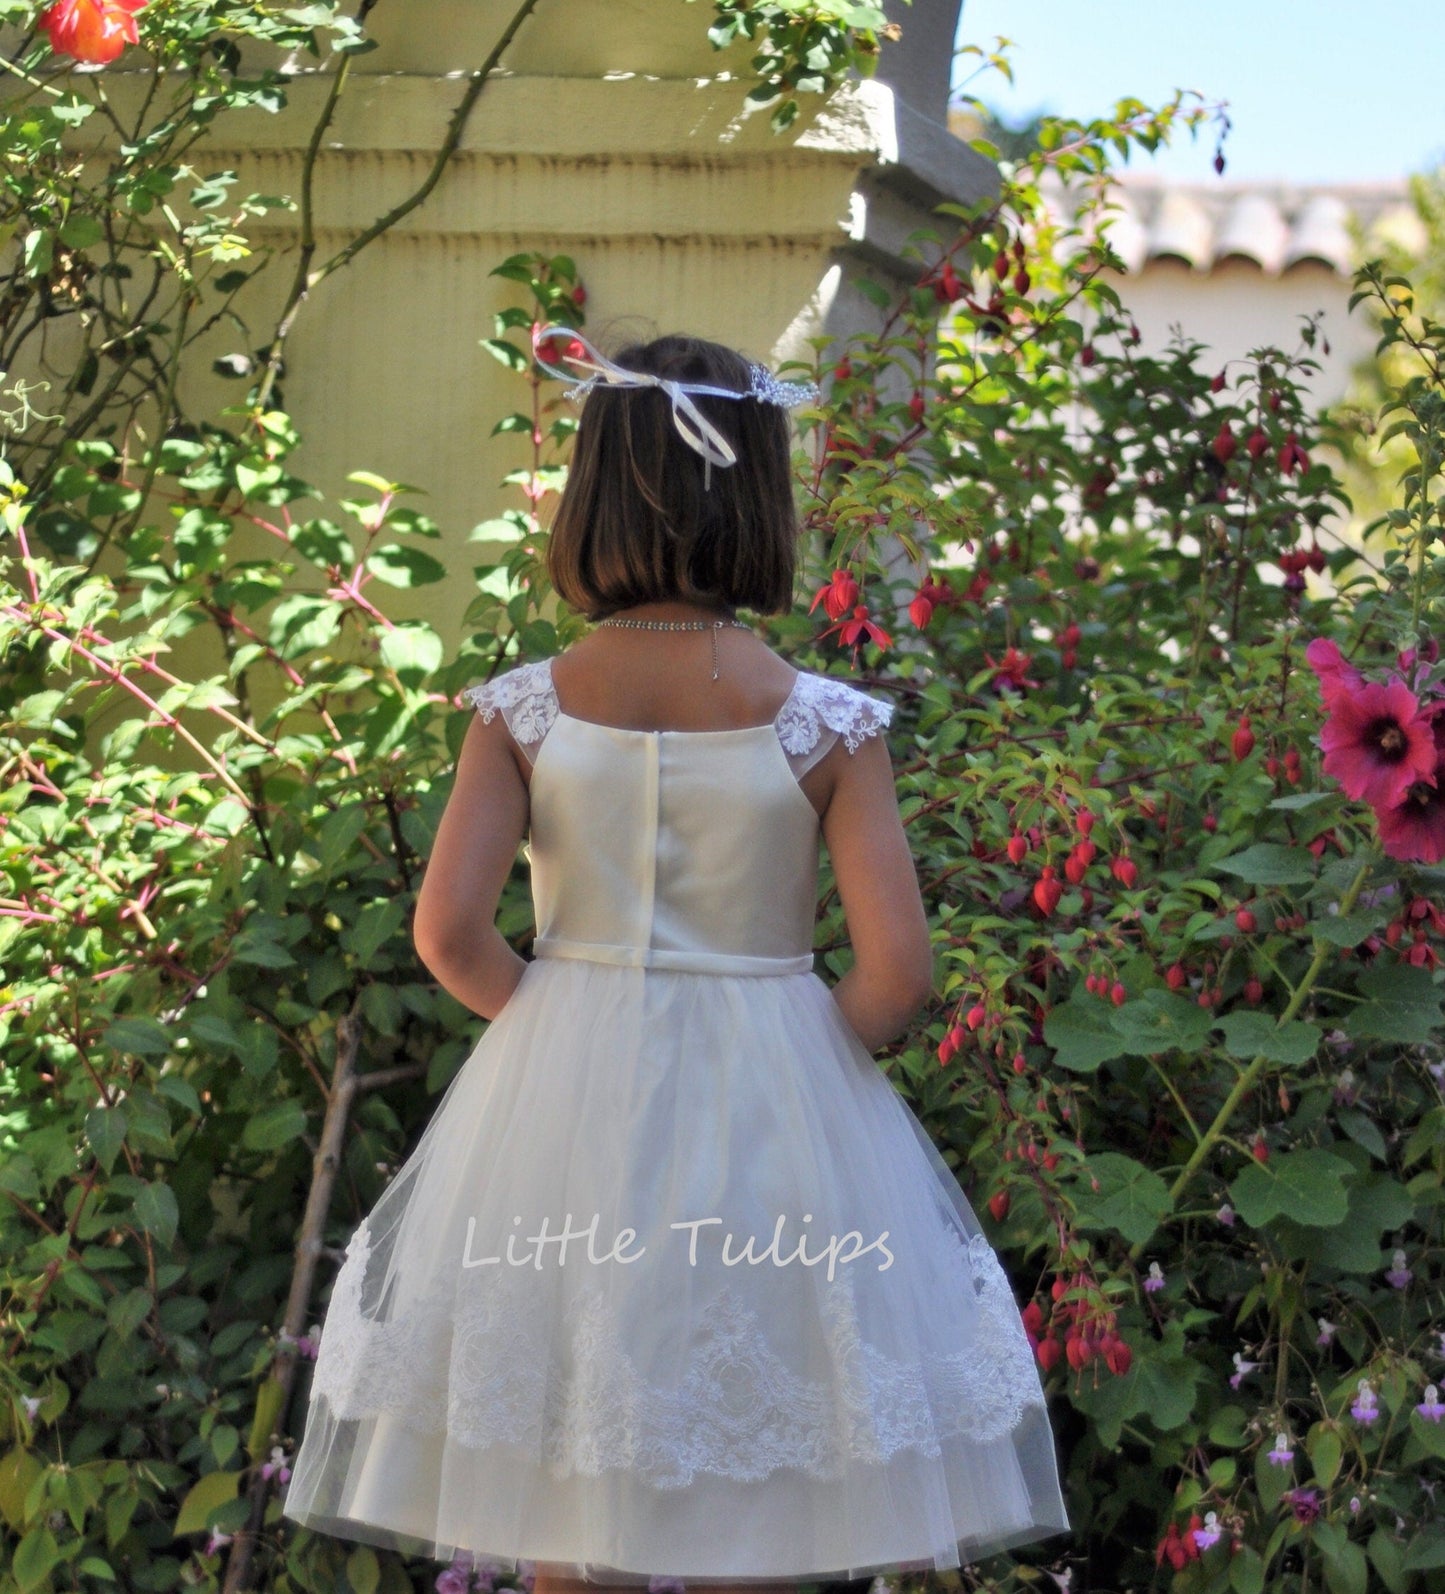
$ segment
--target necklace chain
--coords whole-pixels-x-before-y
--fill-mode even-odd
[[[712,634],[713,669],[711,678],[716,681],[719,677],[718,662],[718,633],[724,625],[747,629],[751,629],[748,622],[736,619],[701,620],[691,621],[672,621],[635,617],[611,616],[598,621],[597,625],[608,625],[625,628],[664,630],[695,630],[710,629]]]

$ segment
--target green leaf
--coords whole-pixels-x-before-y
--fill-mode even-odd
[[[1132,1244],[1146,1244],[1171,1206],[1167,1185],[1160,1176],[1128,1156],[1104,1152],[1091,1155],[1083,1168],[1074,1195],[1082,1227],[1115,1230]],[[1094,1193],[1089,1182],[1091,1172],[1101,1187]]]
[[[1389,1158],[1382,1131],[1365,1113],[1352,1108],[1338,1108],[1335,1115],[1338,1124],[1348,1137],[1363,1148],[1376,1160],[1383,1163]]]
[[[1369,1558],[1390,1594],[1406,1594],[1408,1580],[1404,1567],[1404,1548],[1387,1528],[1379,1526],[1371,1537],[1367,1549]]]
[[[380,1566],[376,1554],[369,1546],[361,1545],[352,1550],[346,1561],[346,1577],[355,1594],[376,1594],[380,1581]]]
[[[307,1121],[304,1109],[296,1099],[286,1099],[263,1107],[248,1117],[241,1136],[242,1144],[249,1149],[260,1151],[274,1150],[286,1145],[304,1133]]]
[[[1230,1563],[1230,1584],[1236,1594],[1262,1594],[1265,1576],[1264,1560],[1252,1546],[1245,1544],[1232,1557]]]
[[[1173,1049],[1196,1050],[1205,1044],[1212,1022],[1209,1014],[1196,1003],[1167,990],[1155,988],[1146,991],[1137,999],[1117,1008],[1108,1008],[1113,1029],[1124,1039],[1128,1051],[1145,1056]]]
[[[1274,843],[1257,843],[1244,851],[1217,861],[1211,866],[1216,870],[1233,874],[1251,884],[1261,886],[1310,883],[1315,879],[1315,863],[1312,855],[1302,846],[1292,847]]]
[[[438,670],[444,655],[443,643],[437,633],[425,622],[418,621],[401,624],[383,634],[378,649],[384,663],[403,677],[410,675],[420,681]]]
[[[36,1589],[46,1582],[50,1573],[60,1560],[60,1552],[56,1539],[48,1526],[42,1525],[30,1529],[24,1536],[15,1550],[11,1571],[18,1589],[24,1594]]]
[[[134,1015],[117,1019],[108,1025],[101,1038],[103,1043],[119,1052],[139,1055],[164,1056],[168,1054],[172,1044],[168,1031],[155,1019],[142,1015]]]
[[[341,932],[339,939],[343,948],[354,955],[363,968],[370,965],[382,947],[398,933],[405,921],[406,911],[404,904],[395,898],[370,902],[356,915],[355,922]]]
[[[174,1239],[178,1226],[179,1212],[176,1196],[170,1186],[162,1181],[152,1181],[144,1186],[136,1198],[133,1208],[136,1220],[143,1230],[154,1235],[166,1246]]]
[[[1345,1540],[1331,1551],[1321,1550],[1325,1581],[1334,1594],[1366,1594],[1368,1580],[1367,1563],[1364,1550],[1353,1541]]]
[[[1229,1188],[1231,1202],[1239,1216],[1252,1227],[1259,1228],[1280,1214],[1305,1225],[1332,1227],[1343,1222],[1349,1205],[1344,1180],[1354,1171],[1350,1164],[1322,1150],[1309,1148],[1274,1154],[1267,1163],[1252,1161],[1236,1177]]]
[[[1086,1073],[1096,1071],[1102,1062],[1125,1053],[1129,1048],[1111,1022],[1113,1012],[1092,996],[1073,998],[1053,1008],[1044,1021],[1044,1036],[1046,1043],[1055,1049],[1055,1061],[1062,1067],[1075,1072]]]
[[[1338,1474],[1342,1458],[1342,1443],[1337,1428],[1317,1422],[1311,1429],[1306,1442],[1306,1449],[1311,1461],[1315,1478],[1324,1490],[1328,1490]]]
[[[85,1118],[85,1131],[87,1140],[104,1170],[109,1173],[124,1139],[127,1126],[127,1117],[122,1109],[98,1106],[88,1111]]]
[[[389,544],[375,550],[365,561],[365,568],[380,580],[394,587],[405,589],[432,584],[443,580],[447,574],[445,566],[421,549],[395,544]]]
[[[206,1530],[210,1513],[237,1497],[241,1472],[234,1470],[226,1471],[218,1470],[202,1476],[187,1493],[181,1505],[173,1532],[175,1537]]]
[[[1372,1038],[1400,1044],[1426,1044],[1434,1040],[1445,1019],[1441,1012],[1442,990],[1428,970],[1400,963],[1370,967],[1360,975],[1357,986],[1366,1000],[1347,1015],[1343,1027],[1353,1039]]]
[[[1401,1565],[1404,1572],[1434,1570],[1445,1567],[1445,1527],[1437,1523],[1425,1525],[1414,1537],[1405,1549]]]
[[[1299,1021],[1280,1024],[1273,1015],[1263,1012],[1239,1010],[1225,1014],[1213,1023],[1224,1032],[1226,1049],[1236,1058],[1251,1060],[1261,1054],[1273,1061],[1297,1067],[1310,1061],[1316,1053],[1322,1033],[1317,1026]]]

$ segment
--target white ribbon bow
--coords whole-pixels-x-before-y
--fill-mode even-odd
[[[607,358],[573,328],[553,325],[538,330],[533,337],[534,350],[544,339],[563,337],[582,346],[586,356],[567,353],[559,357],[569,364],[593,371],[593,376],[569,391],[569,398],[589,390],[599,379],[618,387],[657,387],[670,398],[674,423],[683,441],[705,460],[705,487],[710,486],[710,470],[713,464],[728,468],[736,463],[737,455],[727,438],[708,420],[692,400],[692,395],[705,395],[737,399],[753,396],[751,392],[663,378],[651,373],[627,370]]]

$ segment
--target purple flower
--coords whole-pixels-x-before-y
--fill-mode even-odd
[[[1314,1522],[1320,1514],[1320,1493],[1314,1488],[1296,1488],[1284,1492],[1281,1498],[1291,1506],[1296,1521],[1302,1524],[1308,1524]]]
[[[1440,1401],[1437,1387],[1434,1383],[1426,1385],[1424,1401],[1418,1404],[1415,1409],[1426,1419],[1439,1423],[1445,1416],[1445,1404]]]
[[[466,1594],[470,1578],[470,1572],[462,1556],[458,1556],[436,1579],[434,1586],[436,1594]]]
[[[232,1535],[223,1533],[216,1530],[212,1530],[207,1541],[205,1552],[209,1556],[218,1553],[219,1549],[232,1541]]]
[[[1233,1360],[1236,1370],[1229,1381],[1232,1388],[1239,1389],[1243,1378],[1249,1373],[1257,1369],[1260,1364],[1247,1360],[1237,1351],[1233,1356]]]
[[[1148,1274],[1143,1283],[1143,1288],[1146,1293],[1153,1293],[1165,1288],[1167,1282],[1161,1270],[1157,1261],[1151,1261]]]
[[[274,1475],[276,1482],[283,1484],[289,1480],[291,1472],[285,1461],[283,1449],[278,1445],[271,1448],[268,1461],[262,1464],[260,1470],[262,1478],[271,1479]]]
[[[1391,1268],[1385,1272],[1385,1280],[1397,1289],[1403,1289],[1410,1281],[1413,1275],[1411,1270],[1406,1264],[1406,1252],[1400,1248],[1394,1248]]]
[[[1283,1431],[1276,1434],[1275,1448],[1268,1452],[1267,1459],[1274,1465],[1281,1467],[1289,1466],[1292,1462],[1294,1453],[1289,1444],[1288,1436]]]
[[[1351,1415],[1359,1422],[1365,1425],[1370,1425],[1378,1419],[1379,1413],[1377,1398],[1369,1379],[1361,1377],[1357,1384],[1358,1395],[1350,1408]]]
[[[1235,1222],[1235,1211],[1229,1203],[1225,1203],[1218,1210],[1216,1216],[1218,1221],[1225,1226],[1232,1227]]]
[[[1216,1512],[1210,1511],[1206,1514],[1204,1528],[1193,1529],[1193,1537],[1196,1547],[1201,1551],[1207,1550],[1217,1542],[1221,1535]]]
[[[1358,1096],[1355,1087],[1355,1077],[1351,1068],[1345,1067],[1338,1076],[1333,1091],[1335,1101],[1342,1105],[1352,1105]]]
[[[1445,1330],[1436,1330],[1437,1336],[1437,1344],[1435,1353],[1438,1358],[1445,1359]]]
[[[518,1560],[517,1573],[518,1581],[527,1594],[532,1594],[536,1577],[535,1561],[530,1560]]]
[[[1329,1346],[1332,1342],[1338,1326],[1320,1316],[1317,1320],[1318,1331],[1316,1344],[1323,1347]]]
[[[27,1419],[33,1423],[42,1402],[42,1397],[22,1396],[21,1400],[25,1408]]]
[[[648,1594],[685,1594],[685,1583],[679,1579],[663,1576],[655,1576],[649,1579]]]
[[[1361,1502],[1359,1496],[1351,1496],[1349,1503],[1349,1508],[1351,1515],[1358,1515],[1361,1508]]]

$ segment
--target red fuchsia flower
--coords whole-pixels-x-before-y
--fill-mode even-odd
[[[1324,771],[1337,779],[1349,797],[1383,810],[1400,804],[1413,784],[1434,785],[1437,750],[1430,719],[1405,683],[1394,677],[1386,684],[1367,682],[1355,689],[1342,689],[1326,702],[1330,712],[1321,737]]]
[[[856,579],[848,568],[835,569],[829,582],[819,589],[809,607],[810,614],[822,600],[829,618],[837,621],[857,603],[859,591]]]
[[[852,647],[855,655],[865,636],[884,648],[893,646],[891,636],[871,618],[866,605],[860,603],[853,606],[851,617],[823,631],[821,637],[838,632],[840,644]]]
[[[1006,651],[1002,661],[997,661],[985,652],[986,661],[996,670],[993,685],[998,692],[1009,689],[1021,690],[1027,687],[1038,687],[1041,683],[1029,677],[1026,672],[1032,661],[1032,655],[1025,654],[1015,647],[1010,647]]]
[[[1300,444],[1294,431],[1290,431],[1279,451],[1278,460],[1280,470],[1283,475],[1291,475],[1296,470],[1306,470],[1310,463],[1308,454]]]
[[[133,14],[143,8],[149,0],[59,0],[39,15],[38,25],[47,32],[52,50],[90,64],[108,64],[119,56],[127,44],[139,42],[137,27]]]
[[[1203,1521],[1195,1514],[1190,1517],[1187,1529],[1181,1532],[1178,1523],[1170,1523],[1163,1538],[1156,1548],[1156,1565],[1162,1564],[1166,1557],[1177,1572],[1181,1571],[1188,1562],[1199,1557],[1200,1551],[1194,1537],[1195,1532],[1203,1529]]]
[[[1334,698],[1340,694],[1359,690],[1365,683],[1360,673],[1345,661],[1338,647],[1334,642],[1324,638],[1315,638],[1306,649],[1306,661],[1318,677],[1323,701],[1327,709],[1332,710]]]

